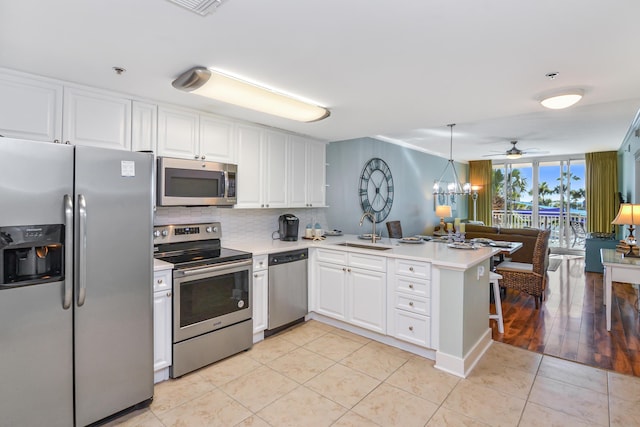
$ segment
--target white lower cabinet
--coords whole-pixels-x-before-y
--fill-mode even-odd
[[[431,272],[431,264],[412,260],[396,259],[394,263],[394,270],[390,273],[389,286],[389,321],[388,328],[389,334],[401,340],[425,347],[431,347]]]
[[[153,292],[153,314],[154,336],[154,383],[169,379],[169,368],[172,362],[172,270],[161,270],[154,272]]]
[[[316,293],[315,312],[370,330],[380,333],[386,333],[386,258],[382,257],[322,249],[318,249],[316,256],[317,263],[316,272]]]
[[[267,328],[268,322],[268,255],[261,255],[253,258],[253,310],[252,314],[253,318],[253,332],[254,334],[262,332]]]

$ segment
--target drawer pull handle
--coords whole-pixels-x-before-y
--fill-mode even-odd
[[[349,268],[346,270],[349,272],[351,272],[351,269]]]
[[[162,284],[163,283],[163,279],[158,279],[157,282],[158,284]]]
[[[415,268],[411,267],[410,266],[409,271],[413,272],[415,270],[413,269]]]
[[[413,331],[414,327],[413,329],[413,326],[409,326],[409,330],[412,331]]]
[[[258,276],[258,274],[254,274],[254,278],[257,278]]]
[[[168,292],[167,292],[166,296],[169,297],[173,296],[172,295],[171,291],[170,291]]]
[[[409,284],[409,288],[412,289],[414,289],[414,285],[413,284]]]
[[[413,307],[414,305],[414,304],[411,300],[409,303],[409,306]]]
[[[345,273],[347,270],[344,266],[342,269]]]

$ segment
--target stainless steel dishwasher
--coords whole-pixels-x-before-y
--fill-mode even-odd
[[[270,254],[268,258],[268,325],[265,336],[278,332],[282,328],[298,321],[304,320],[304,316],[308,313],[308,249]]]

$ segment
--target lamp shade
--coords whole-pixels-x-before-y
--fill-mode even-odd
[[[175,88],[242,107],[302,122],[311,122],[324,119],[330,115],[329,109],[324,108],[254,84],[202,67],[195,67],[181,74],[172,84]]]
[[[612,222],[612,224],[619,225],[640,225],[640,204],[632,204],[624,203],[620,205],[619,211],[616,217]]]
[[[451,217],[452,215],[452,211],[451,206],[447,205],[440,205],[436,207],[436,212],[435,210],[436,216],[443,218],[446,217]]]

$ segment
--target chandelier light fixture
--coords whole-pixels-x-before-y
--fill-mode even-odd
[[[203,96],[242,107],[285,118],[303,122],[313,122],[329,117],[330,113],[328,109],[258,85],[242,80],[238,78],[202,67],[195,67],[180,75],[172,84],[177,89]]]
[[[450,128],[450,155],[446,166],[439,178],[434,184],[433,191],[434,196],[447,195],[452,199],[456,196],[461,195],[471,195],[472,191],[472,187],[470,183],[461,183],[458,176],[452,157],[452,150],[453,128],[456,124],[447,124]],[[453,181],[443,181],[446,173],[449,168],[451,169]]]

